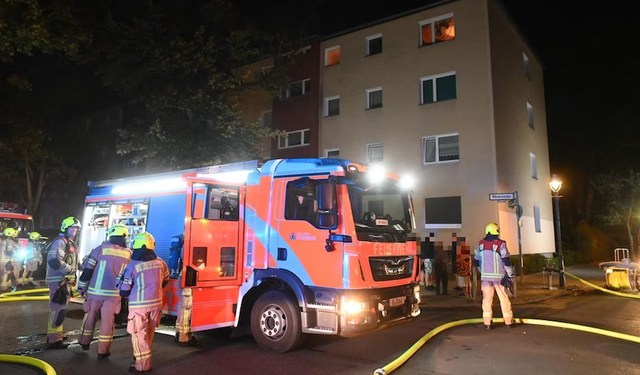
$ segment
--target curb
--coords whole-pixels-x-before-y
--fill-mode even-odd
[[[420,308],[435,308],[439,309],[450,308],[461,308],[480,307],[482,304],[482,300],[481,295],[477,302],[473,302],[472,300],[465,298],[463,303],[442,304],[420,303]],[[568,290],[564,293],[557,295],[544,297],[531,300],[523,301],[512,301],[512,306],[517,305],[524,305],[533,303],[537,303],[556,298],[566,297],[572,295],[576,291],[583,291],[582,289],[578,289],[574,291]],[[424,294],[421,296],[427,296],[431,294]]]

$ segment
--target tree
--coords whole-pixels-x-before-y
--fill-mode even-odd
[[[638,214],[640,214],[640,173],[631,170],[625,173],[613,172],[608,174],[600,175],[595,179],[595,188],[606,202],[599,217],[607,224],[614,225],[625,225],[627,232],[629,243],[630,256],[635,259],[634,234],[634,227],[638,221]]]
[[[204,3],[196,0],[177,1],[162,0],[119,3],[104,2],[102,11],[95,13],[107,15],[99,21],[88,62],[95,65],[105,85],[121,95],[127,102],[127,111],[118,151],[121,155],[131,155],[135,161],[146,160],[152,169],[180,169],[253,158],[262,138],[274,135],[270,129],[261,128],[257,123],[248,125],[241,123],[236,104],[242,93],[249,88],[261,86],[273,96],[286,79],[287,59],[276,52],[275,68],[267,73],[260,72],[256,80],[249,83],[238,68],[266,57],[259,48],[269,42],[278,42],[240,23],[231,4],[225,0],[215,0]]]
[[[47,190],[50,196],[57,195],[68,198],[67,192],[78,190],[78,180],[77,175],[73,169],[66,167],[61,158],[61,153],[55,147],[51,140],[42,130],[34,128],[14,127],[9,131],[9,137],[0,141],[0,156],[4,162],[0,166],[0,174],[3,178],[3,195],[17,199],[28,211],[34,217],[38,214],[43,196]]]

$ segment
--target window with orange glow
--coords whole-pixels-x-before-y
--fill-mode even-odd
[[[423,46],[455,39],[455,23],[453,13],[445,15],[420,22],[420,45]]]
[[[334,47],[326,49],[325,54],[325,66],[330,66],[339,64],[341,60],[341,51],[339,46],[335,47]]]

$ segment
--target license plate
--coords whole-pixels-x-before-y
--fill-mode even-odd
[[[406,296],[404,296],[402,297],[391,298],[389,301],[390,308],[391,307],[398,306],[404,304],[406,300]]]

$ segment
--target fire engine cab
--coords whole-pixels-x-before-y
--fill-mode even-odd
[[[167,261],[172,269],[172,280],[165,289],[164,314],[177,315],[180,293],[189,288],[193,299],[187,325],[191,333],[222,327],[249,327],[258,344],[266,349],[278,352],[293,350],[301,344],[306,334],[347,335],[372,331],[388,321],[414,317],[420,314],[419,271],[415,242],[411,235],[415,223],[410,189],[397,175],[385,172],[381,167],[364,166],[344,159],[272,159],[261,165],[256,161],[230,164],[108,181],[91,182],[84,212],[80,251],[82,257],[105,240],[106,228],[117,223],[125,223],[133,234],[145,230],[156,238],[156,254]],[[172,236],[185,236],[178,263],[170,252]]]
[[[0,202],[0,234],[2,234],[6,228],[13,228],[17,230],[20,245],[23,247],[28,243],[29,234],[34,231],[34,224],[32,216],[30,215],[20,213],[18,205],[14,203]]]

